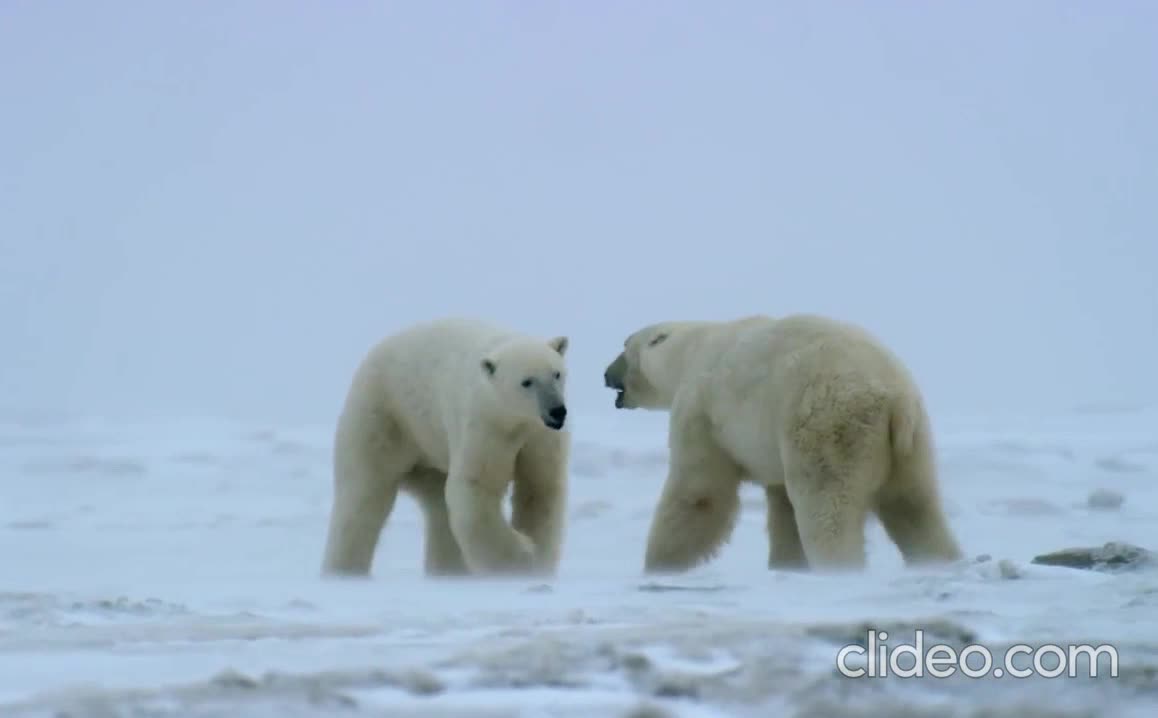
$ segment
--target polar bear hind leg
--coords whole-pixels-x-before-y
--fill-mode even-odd
[[[323,573],[328,575],[365,576],[369,574],[380,535],[393,508],[401,484],[413,463],[412,454],[391,426],[367,423],[364,418],[349,411],[341,417],[335,439],[334,496],[323,563]]]
[[[784,485],[773,485],[766,488],[768,536],[770,544],[768,565],[770,569],[781,570],[803,570],[809,568],[800,537],[796,517]]]
[[[787,490],[797,521],[801,545],[810,569],[822,571],[847,571],[863,569],[866,563],[864,535],[869,501],[865,486],[874,481],[874,476],[863,467],[849,466],[833,468],[811,459],[796,457],[788,462],[789,470]]]
[[[669,471],[650,528],[645,557],[645,571],[651,573],[672,573],[684,571],[711,559],[728,540],[734,528],[739,511],[739,492],[742,476],[741,468],[711,439],[707,420],[700,418],[681,420],[673,418],[671,425],[671,447]]]
[[[823,571],[862,571],[866,564],[865,545],[866,522],[878,491],[886,481],[890,464],[888,398],[869,394],[849,396],[805,417],[793,427],[782,447],[786,492],[793,508],[804,553],[811,569]]]
[[[950,528],[942,507],[938,489],[935,455],[927,421],[922,412],[916,415],[916,422],[909,441],[894,441],[892,471],[878,498],[876,509],[877,516],[889,537],[899,549],[906,564],[913,566],[959,560],[963,554]]]

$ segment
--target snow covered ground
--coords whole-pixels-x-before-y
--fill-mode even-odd
[[[1143,570],[1114,574],[1032,565],[1035,554],[1116,539],[1158,549],[1158,411],[1093,407],[1057,417],[940,419],[937,426],[948,510],[971,561],[941,571],[907,571],[875,522],[870,529],[870,570],[861,576],[828,577],[767,571],[763,503],[757,491],[746,490],[743,519],[719,560],[678,580],[651,581],[640,572],[646,528],[667,465],[663,417],[636,412],[576,417],[569,534],[561,574],[556,581],[432,581],[422,577],[420,515],[408,498],[400,499],[381,544],[371,582],[326,582],[317,576],[329,503],[329,427],[247,427],[208,421],[131,425],[8,416],[0,424],[0,710],[4,716],[681,716],[988,716],[1103,715],[1152,717],[1158,692],[1158,572]],[[1114,644],[1120,653],[1118,678],[846,678],[835,672],[840,646],[862,640],[869,625],[888,630],[904,643],[923,627],[926,641],[979,642],[998,650],[1012,642]],[[1124,495],[1121,506],[1089,506],[1088,497],[1100,488]]]

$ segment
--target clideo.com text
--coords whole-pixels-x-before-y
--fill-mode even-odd
[[[992,651],[985,646],[972,644],[958,648],[942,643],[925,646],[923,630],[916,630],[913,644],[885,644],[890,634],[884,631],[869,630],[867,645],[854,644],[842,647],[836,656],[837,667],[841,674],[851,678],[922,677],[947,678],[959,673],[969,678],[1090,677],[1096,677],[1107,670],[1111,677],[1118,676],[1118,653],[1116,648],[1105,644],[1096,646],[1079,644],[1065,646],[1046,644],[1034,647],[1027,644],[1016,644],[1008,647],[995,658]],[[1098,662],[1103,656],[1108,660],[1108,669]]]

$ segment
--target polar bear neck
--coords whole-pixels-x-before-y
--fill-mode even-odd
[[[663,386],[654,387],[664,392],[672,402],[680,388],[690,382],[702,380],[706,375],[714,372],[721,358],[750,327],[766,327],[776,319],[768,315],[751,315],[732,320],[717,321],[707,320],[687,322],[669,337],[670,347],[662,362]]]
[[[671,401],[680,388],[693,376],[708,370],[716,353],[713,338],[725,326],[721,323],[704,321],[686,325],[666,339],[670,344],[663,353],[661,362],[662,372],[661,381],[655,383],[654,388],[662,393],[667,401]]]

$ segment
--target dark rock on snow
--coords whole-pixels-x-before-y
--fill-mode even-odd
[[[1145,568],[1158,567],[1158,554],[1138,546],[1122,542],[1109,542],[1100,547],[1086,547],[1070,548],[1036,556],[1031,562],[1035,564],[1110,572],[1134,570]]]

